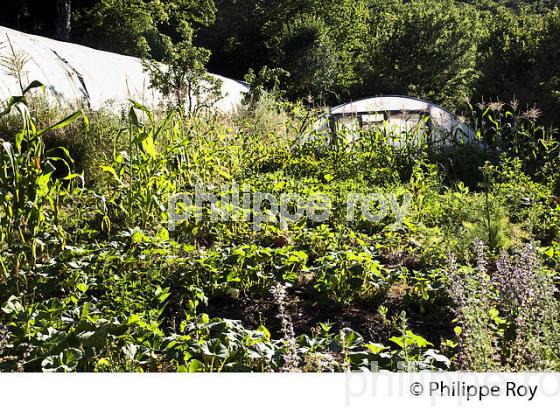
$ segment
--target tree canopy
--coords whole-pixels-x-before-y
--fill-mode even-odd
[[[278,69],[288,73],[278,86],[289,99],[311,98],[330,104],[367,96],[386,94],[405,94],[428,99],[452,109],[459,109],[482,100],[515,100],[524,106],[539,105],[547,119],[557,122],[560,105],[559,53],[560,45],[558,0],[442,0],[284,0],[81,0],[5,0],[0,24],[32,33],[60,38],[106,50],[169,62],[177,48],[186,44],[194,48],[182,55],[198,56],[210,71],[234,78],[244,78],[247,73]]]

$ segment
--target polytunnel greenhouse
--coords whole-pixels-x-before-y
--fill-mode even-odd
[[[61,42],[38,36],[27,34],[0,26],[0,55],[6,58],[15,53],[25,59],[23,86],[37,80],[45,85],[48,97],[64,102],[83,102],[92,109],[110,108],[117,109],[132,99],[154,109],[162,101],[162,96],[150,87],[150,79],[139,59],[132,57],[97,50],[79,45]],[[222,81],[222,98],[216,105],[217,109],[226,112],[233,111],[240,103],[244,93],[249,87],[243,83],[216,75],[213,75]],[[11,96],[21,94],[21,88],[18,79],[10,73],[10,68],[4,65],[0,70],[0,100],[4,101]]]
[[[356,101],[337,106],[331,109],[316,122],[314,128],[317,133],[327,132],[333,136],[342,136],[351,142],[357,140],[367,132],[382,132],[393,145],[416,144],[427,142],[437,145],[444,145],[452,142],[473,143],[477,142],[476,133],[455,115],[435,104],[414,98],[402,96],[381,96]]]

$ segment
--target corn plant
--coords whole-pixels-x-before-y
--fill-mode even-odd
[[[44,228],[50,217],[56,222],[58,218],[60,198],[67,192],[68,182],[80,177],[76,174],[72,173],[70,164],[72,160],[69,151],[62,147],[46,150],[44,138],[47,133],[63,127],[80,117],[84,116],[81,111],[76,112],[59,122],[41,130],[37,129],[27,105],[26,94],[33,89],[43,87],[39,82],[34,82],[23,90],[23,95],[10,98],[6,104],[6,109],[0,113],[0,118],[9,115],[14,109],[19,113],[23,125],[21,130],[17,132],[12,141],[1,140],[0,161],[0,238],[2,243],[11,240],[20,240],[24,242],[31,238]],[[62,180],[54,178],[53,174],[56,169],[55,163],[63,164],[67,169],[68,173]],[[57,153],[63,152],[66,158],[58,157]]]
[[[169,131],[168,126],[175,113],[171,112],[159,125],[153,115],[147,108],[133,101],[133,105],[129,112],[129,123],[127,128],[120,131],[117,139],[126,138],[124,142],[125,149],[120,151],[115,150],[112,163],[108,165],[102,165],[101,169],[109,176],[111,189],[109,202],[116,209],[118,214],[123,215],[127,225],[133,226],[137,224],[145,228],[153,219],[166,221],[167,202],[170,195],[176,192],[176,178],[179,178],[175,161],[179,145],[171,144],[166,144],[162,137],[165,132]],[[106,227],[110,227],[110,221],[111,215],[105,215]],[[146,124],[139,118],[138,111],[147,118]]]

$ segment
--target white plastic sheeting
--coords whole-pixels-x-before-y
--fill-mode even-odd
[[[472,142],[476,142],[476,133],[453,114],[435,104],[410,97],[396,96],[384,96],[365,99],[341,105],[331,109],[328,114],[320,118],[315,125],[315,131],[319,132],[326,131],[336,134],[344,135],[351,141],[358,139],[364,130],[377,128],[390,135],[389,141],[395,145],[402,145],[410,143],[418,143],[428,138],[434,143],[445,143],[451,141]],[[406,135],[406,140],[398,137]],[[414,142],[409,139],[414,136]]]
[[[0,44],[3,44],[0,53],[10,53],[8,39],[17,53],[24,55],[29,60],[25,66],[25,75],[26,85],[36,80],[44,84],[49,95],[60,101],[75,102],[85,102],[92,109],[106,108],[117,110],[128,104],[128,98],[155,109],[162,100],[160,93],[150,88],[150,80],[139,59],[94,49],[74,44],[61,42],[38,36],[23,33],[0,26]],[[231,112],[240,104],[244,93],[248,91],[248,86],[234,80],[214,75],[222,81],[222,99],[216,104],[216,108],[224,112]],[[22,94],[17,80],[3,69],[0,69],[0,102],[12,96]]]

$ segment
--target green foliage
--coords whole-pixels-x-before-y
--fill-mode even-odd
[[[559,306],[556,296],[557,291],[549,272],[541,268],[531,245],[527,244],[511,256],[502,254],[496,263],[496,271],[489,275],[488,266],[481,243],[476,243],[477,267],[473,270],[458,270],[452,258],[449,271],[450,291],[456,305],[457,323],[455,330],[458,341],[458,363],[462,368],[478,371],[491,371],[503,368],[513,371],[524,369],[543,371],[557,368],[557,354],[559,341],[558,334],[558,322]]]
[[[208,25],[213,21],[215,13],[215,7],[212,0],[176,0],[172,1],[148,0],[136,0],[123,2],[119,0],[104,0],[97,3],[91,8],[82,8],[78,14],[78,36],[86,43],[94,47],[125,54],[143,57],[150,55],[159,58],[165,54],[169,41],[170,35],[177,40],[181,37],[184,26],[195,28]]]
[[[368,2],[362,0],[358,1],[345,0],[336,2],[317,0],[294,1],[271,6],[270,11],[270,20],[265,23],[263,30],[272,39],[266,44],[273,48],[272,59],[293,74],[288,83],[293,92],[293,96],[303,98],[309,94],[313,97],[333,100],[333,96],[347,95],[352,86],[359,82],[357,69],[364,60],[364,53],[370,32],[369,23],[370,15]]]
[[[250,85],[250,89],[243,98],[243,105],[250,109],[255,109],[260,103],[268,101],[272,103],[279,103],[285,95],[285,90],[282,89],[281,85],[282,81],[290,76],[290,73],[285,70],[277,68],[272,69],[266,66],[264,66],[257,74],[250,68],[244,79]]]
[[[130,55],[144,56],[148,54],[150,49],[160,46],[158,25],[164,22],[167,18],[163,2],[157,1],[146,2],[142,0],[134,0],[130,2],[124,2],[116,0],[104,0],[91,9],[82,11],[80,26],[84,32],[79,34],[87,44],[93,47]]]
[[[475,112],[479,135],[502,153],[480,170],[480,185],[463,183],[450,149],[437,157],[428,145],[393,146],[389,134],[365,130],[360,141],[350,142],[345,138],[329,143],[307,130],[315,114],[302,106],[275,101],[270,112],[262,102],[271,96],[257,87],[252,112],[244,111],[236,115],[185,115],[174,110],[161,117],[133,101],[127,118],[87,117],[110,125],[91,123],[86,130],[74,122],[81,112],[46,127],[34,125],[55,112],[32,107],[33,116],[25,107],[27,97],[13,97],[7,104],[27,115],[19,119],[5,113],[0,119],[1,135],[7,135],[0,152],[1,186],[0,241],[0,369],[14,371],[337,371],[379,368],[388,370],[489,369],[558,369],[557,330],[554,269],[558,266],[560,213],[556,193],[557,134],[517,110],[494,106]],[[196,205],[205,218],[181,221],[171,233],[167,224],[169,198],[178,193],[194,194],[197,184],[216,196],[231,195],[234,182],[249,192],[294,193],[307,197],[317,193],[329,194],[333,205],[331,217],[322,223],[305,220],[283,226],[271,217],[257,233],[249,220],[211,220],[212,204]],[[50,153],[47,143],[77,140],[85,130],[109,145],[109,155],[99,155],[85,185],[76,190],[77,172],[64,147]],[[374,193],[401,200],[409,194],[412,202],[400,225],[390,214],[373,222],[359,216],[348,221],[347,195]],[[477,237],[486,243],[486,270],[480,275],[473,267],[472,243]],[[539,297],[521,298],[497,278],[514,278]],[[470,299],[465,304],[445,291],[452,284],[462,285]],[[450,280],[446,267],[449,252],[457,253],[457,277]],[[253,81],[257,84],[275,76],[265,70]],[[533,240],[533,253],[514,250]],[[526,314],[516,307],[516,300],[528,309]],[[269,210],[249,212],[263,217]],[[445,355],[434,349],[444,343]],[[533,356],[523,346],[532,345]]]
[[[330,105],[367,96],[386,94],[407,94],[433,100],[451,109],[466,109],[480,101],[516,101],[523,110],[538,105],[546,124],[557,123],[560,104],[559,54],[560,11],[557,0],[447,0],[443,1],[425,0],[289,0],[280,2],[272,0],[130,0],[74,0],[72,4],[73,15],[71,41],[102,49],[166,62],[175,69],[167,71],[152,65],[156,86],[170,96],[185,88],[186,73],[205,75],[199,67],[207,63],[210,71],[234,78],[243,78],[248,72],[259,73],[264,67],[287,70],[292,75],[281,79],[279,87],[292,102],[312,96],[314,100]],[[7,0],[0,23],[27,32],[50,36],[56,32],[57,11],[52,2]]]
[[[530,7],[524,7],[515,13],[508,9],[500,7],[493,11],[492,18],[486,17],[490,22],[488,35],[481,45],[481,77],[477,88],[476,98],[494,99],[504,101],[515,101],[523,110],[536,105],[544,110],[545,118],[549,121],[557,120],[555,112],[558,107],[558,51],[559,8],[540,14],[534,13]]]
[[[346,0],[334,2],[321,0],[313,1],[314,7],[313,12],[323,17],[328,27],[335,46],[335,53],[338,63],[335,74],[335,90],[339,97],[344,97],[352,87],[360,82],[358,68],[365,59],[366,55],[366,49],[371,33],[370,21],[371,17],[371,2],[362,0]]]
[[[332,93],[335,82],[337,59],[334,48],[334,44],[328,34],[326,25],[321,19],[314,16],[300,16],[291,21],[284,26],[278,40],[278,44],[275,51],[277,55],[277,63],[291,74],[289,79],[288,96],[295,98],[303,98],[308,96],[322,101]]]
[[[369,10],[367,1],[355,1],[345,0],[336,2],[315,0],[304,1],[296,0],[285,1],[281,3],[269,0],[239,0],[233,3],[228,1],[217,1],[217,20],[214,26],[201,32],[199,36],[201,43],[207,45],[213,52],[211,68],[215,67],[225,74],[235,77],[242,77],[250,68],[257,72],[264,66],[278,66],[289,71],[293,75],[285,82],[293,97],[307,97],[310,92],[316,98],[322,96],[332,99],[333,95],[347,94],[351,86],[358,81],[356,67],[363,57],[364,45],[368,35]],[[305,64],[310,64],[311,74],[307,77]]]
[[[5,110],[0,114],[0,118],[9,115],[12,110],[19,110],[24,128],[14,136],[13,141],[1,141],[0,162],[1,181],[0,186],[0,238],[2,242],[6,241],[19,240],[25,242],[32,238],[45,228],[50,218],[58,219],[58,206],[61,197],[72,192],[60,181],[52,176],[56,169],[53,163],[57,161],[68,169],[68,173],[64,180],[70,182],[80,176],[72,172],[66,159],[54,156],[53,150],[47,150],[43,140],[45,134],[67,125],[84,114],[80,112],[76,112],[58,123],[41,130],[37,129],[27,108],[25,94],[33,88],[42,87],[40,83],[34,82],[23,90],[23,96],[12,97],[8,102]],[[63,148],[59,148],[65,153],[68,160],[72,161],[68,152]]]
[[[469,99],[472,85],[477,76],[476,58],[477,45],[481,30],[477,11],[472,7],[460,5],[453,1],[434,2],[427,0],[423,1],[380,3],[374,7],[371,36],[368,47],[367,57],[362,68],[362,78],[367,91],[362,94],[407,94],[441,103],[450,108],[459,106]]]
[[[130,124],[129,129],[118,134],[127,142],[117,141],[118,146],[126,146],[125,150],[115,151],[113,161],[110,165],[100,165],[101,169],[109,178],[109,186],[113,188],[112,194],[107,201],[108,206],[103,208],[100,214],[105,228],[110,230],[110,217],[123,217],[128,226],[138,225],[144,227],[154,218],[165,218],[166,206],[169,196],[177,190],[174,181],[181,176],[172,172],[168,164],[177,149],[173,146],[164,146],[163,153],[157,148],[164,143],[162,133],[166,124],[170,121],[171,116],[167,117],[162,126],[157,126],[150,112],[138,103],[134,103],[129,114]],[[147,124],[142,123],[137,112],[147,115]]]
[[[350,304],[359,299],[378,302],[384,298],[393,279],[387,269],[382,266],[380,262],[372,258],[371,251],[366,248],[360,254],[350,250],[346,251],[337,251],[328,253],[317,260],[318,266],[315,273],[316,279],[315,287],[320,295],[324,295],[338,303]]]
[[[163,57],[161,61],[145,60],[143,63],[146,71],[150,74],[152,87],[161,92],[170,102],[172,108],[183,110],[191,116],[202,110],[206,110],[213,107],[221,98],[221,81],[208,74],[205,67],[211,53],[203,48],[197,47],[192,44],[192,30],[186,25],[182,29],[182,40],[174,44],[169,39],[165,39],[165,48]]]

